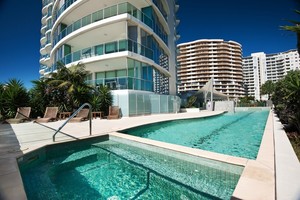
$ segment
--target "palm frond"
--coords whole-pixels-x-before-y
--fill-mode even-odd
[[[298,26],[280,26],[281,29],[284,30],[295,32],[299,33],[300,31],[300,26],[296,25]]]

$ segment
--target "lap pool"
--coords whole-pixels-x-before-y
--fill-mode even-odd
[[[123,199],[198,199],[230,199],[242,172],[243,167],[211,160],[177,152],[162,148],[144,144],[112,136],[104,136],[79,141],[50,145],[36,150],[26,154],[18,159],[18,162],[24,186],[28,199],[41,199],[45,200],[50,199]]]
[[[249,109],[244,111],[240,111],[233,113],[228,113],[217,116],[203,118],[199,118],[168,121],[145,125],[120,131],[119,132],[127,134],[174,144],[220,153],[240,157],[251,159],[256,159],[261,142],[269,112],[269,109]]]

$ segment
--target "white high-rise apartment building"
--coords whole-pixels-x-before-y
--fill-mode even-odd
[[[299,63],[300,61],[298,52],[295,50],[289,50],[289,51],[272,54],[266,54],[263,52],[256,53],[252,53],[251,56],[243,58],[243,67],[244,83],[245,91],[246,95],[250,96],[254,96],[256,100],[266,100],[267,96],[260,96],[260,89],[262,84],[269,80],[275,82],[281,79],[286,75],[288,71],[293,70],[299,69]]]
[[[258,53],[252,53],[251,56],[243,58],[243,75],[244,83],[245,95],[248,96],[254,96],[256,100],[260,100],[260,87],[266,80],[266,68],[262,66],[266,66],[266,58],[265,53],[261,52]]]
[[[179,54],[177,58],[179,67],[178,70],[178,92],[191,91],[196,91],[203,87],[212,77],[214,81],[214,89],[227,95],[231,98],[237,98],[242,97],[244,93],[242,85],[243,81],[242,66],[242,49],[239,43],[232,41],[225,41],[221,39],[202,39],[194,41],[180,44],[177,47]]]
[[[88,81],[93,85],[108,85],[112,90],[114,98],[114,104],[121,107],[123,116],[129,116],[158,113],[176,112],[180,100],[176,95],[177,91],[176,84],[176,42],[178,38],[176,27],[180,21],[176,19],[176,13],[179,7],[174,0],[155,0],[151,1],[139,0],[130,0],[126,1],[116,0],[43,0],[41,38],[40,76],[49,77],[51,73],[57,70],[57,62],[62,62],[68,67],[75,65],[81,61],[91,73]]]

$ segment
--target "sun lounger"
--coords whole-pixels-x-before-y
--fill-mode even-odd
[[[45,123],[52,121],[58,120],[57,119],[58,107],[47,107],[43,118],[39,118],[34,121],[34,122]]]
[[[107,118],[108,119],[119,119],[120,117],[120,108],[117,106],[110,106],[109,109],[109,114]]]
[[[83,121],[88,120],[89,114],[89,109],[81,109],[74,118],[71,119],[70,122],[79,122]]]
[[[10,124],[15,124],[23,122],[27,120],[31,120],[29,118],[31,110],[31,107],[19,107],[17,110],[17,112],[15,116],[15,118],[7,119],[6,122]]]

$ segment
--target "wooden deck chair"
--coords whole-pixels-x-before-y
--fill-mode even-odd
[[[109,114],[107,118],[108,119],[119,119],[120,117],[120,110],[119,106],[109,106]]]
[[[81,109],[74,118],[71,119],[70,122],[79,122],[83,121],[88,120],[89,114],[89,109]]]
[[[30,120],[29,115],[30,117],[31,107],[19,107],[17,110],[15,117],[16,118],[7,119],[6,122],[10,124],[15,124],[23,122],[27,120]]]
[[[45,123],[52,121],[58,120],[57,119],[58,107],[47,107],[43,118],[39,118],[34,121],[34,122]]]

